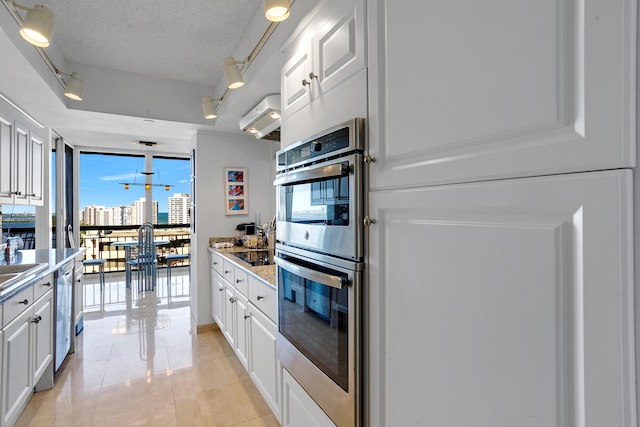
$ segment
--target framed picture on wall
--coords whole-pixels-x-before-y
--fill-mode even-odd
[[[225,197],[225,215],[231,215],[248,214],[248,191],[247,168],[233,167],[225,167],[224,185]]]

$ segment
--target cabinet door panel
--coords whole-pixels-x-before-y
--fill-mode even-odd
[[[33,370],[31,325],[30,321],[33,311],[30,309],[25,311],[4,328],[2,355],[3,374],[2,381],[2,414],[4,425],[12,425],[19,416],[23,406],[31,395],[33,385],[32,378]]]
[[[236,290],[236,302],[234,303],[236,331],[234,351],[245,368],[248,369],[248,330],[249,324],[247,314],[248,316],[248,299],[245,297]]]
[[[15,168],[11,153],[12,148],[12,137],[14,130],[14,124],[10,119],[0,116],[0,201],[6,202],[10,203],[12,198],[11,193],[11,187],[12,183],[11,178],[13,169]]]
[[[234,322],[235,308],[234,304],[235,296],[235,290],[232,286],[225,282],[225,291],[223,292],[224,298],[224,309],[223,332],[228,341],[232,348],[235,346],[234,341],[235,334],[234,329]]]
[[[38,381],[48,366],[53,360],[53,350],[54,346],[53,339],[53,292],[51,289],[47,295],[43,297],[34,304],[34,318],[39,320],[33,325],[34,335],[34,384]]]
[[[29,131],[25,128],[16,125],[15,142],[15,151],[16,173],[14,177],[15,181],[15,202],[18,204],[24,204],[28,203],[28,171],[30,170],[29,159]]]
[[[309,80],[309,74],[311,71],[311,46],[307,44],[304,50],[293,56],[283,67],[281,73],[281,86],[282,120],[284,121],[293,113],[309,103],[312,98],[311,85],[303,85],[303,80]]]
[[[225,320],[224,311],[225,306],[224,302],[225,290],[224,282],[221,276],[215,270],[211,270],[212,283],[212,287],[211,291],[212,295],[212,315],[214,320],[217,324],[221,331],[224,331],[224,318]]]
[[[43,201],[43,196],[44,178],[43,174],[44,168],[44,142],[31,133],[30,140],[31,158],[29,180],[29,205],[42,205]]]
[[[280,418],[280,390],[279,377],[281,370],[276,351],[276,328],[275,324],[265,316],[253,305],[249,303],[250,325],[250,361],[249,372],[252,379],[262,394],[271,409],[279,420]]]
[[[495,1],[424,2],[417,0],[380,0],[370,3],[370,139],[371,155],[378,160],[372,165],[371,182],[373,188],[409,187],[424,184],[475,181],[482,179],[526,176],[633,166],[635,137],[635,45],[636,25],[635,2],[627,0],[587,0],[583,2],[559,2],[554,0],[501,2]],[[407,45],[420,46],[407,57]]]
[[[636,426],[633,372],[633,287],[631,243],[631,174],[627,170],[425,188],[405,191],[371,192],[371,215],[378,221],[370,229],[370,313],[369,354],[371,402],[369,417],[371,426],[416,425],[469,425],[488,427],[521,425],[524,415],[536,420],[534,425],[601,425],[627,427]]]

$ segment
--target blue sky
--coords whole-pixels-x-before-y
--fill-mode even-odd
[[[109,207],[121,205],[129,205],[144,196],[144,186],[136,185],[130,185],[128,190],[124,190],[124,182],[140,184],[144,184],[146,178],[141,173],[145,168],[145,160],[141,157],[137,157],[95,154],[80,154],[80,210],[89,205],[96,205]],[[159,203],[159,212],[167,212],[168,198],[175,193],[190,193],[190,164],[188,159],[170,159],[154,158],[152,179],[154,184],[173,185],[167,192],[164,187],[153,187],[153,200]]]

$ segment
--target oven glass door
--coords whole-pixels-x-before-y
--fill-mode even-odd
[[[278,258],[278,290],[279,332],[308,359],[326,375],[345,391],[349,393],[349,312],[350,306],[349,279],[347,274],[301,260],[288,261]]]
[[[343,176],[333,177],[321,177],[309,182],[301,182],[280,186],[280,208],[278,212],[278,221],[300,224],[318,224],[332,226],[348,226],[350,221],[350,205],[349,182],[350,178],[348,174]],[[339,164],[340,169],[348,170],[349,165],[346,161]]]

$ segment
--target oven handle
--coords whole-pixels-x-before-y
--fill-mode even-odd
[[[274,185],[287,185],[295,183],[301,183],[314,180],[338,177],[341,177],[349,174],[349,169],[347,165],[340,163],[326,166],[319,166],[303,170],[287,172],[278,177],[274,181]]]
[[[275,256],[274,261],[277,265],[297,275],[322,284],[328,286],[338,289],[343,289],[346,284],[348,284],[347,281],[337,276],[324,273],[298,265],[289,261],[283,259],[279,257]]]

